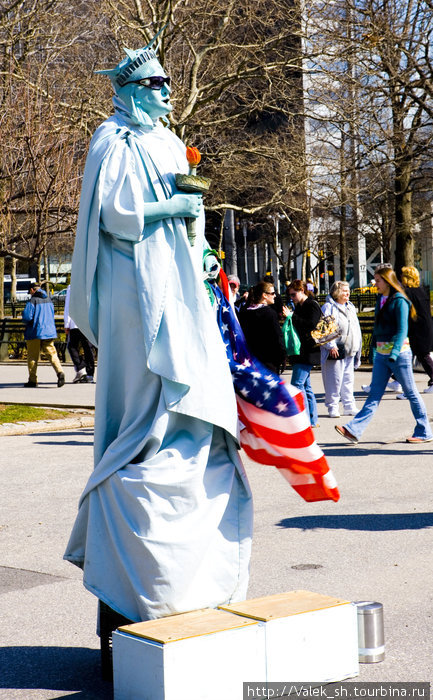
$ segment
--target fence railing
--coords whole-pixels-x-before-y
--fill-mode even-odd
[[[350,300],[354,305],[357,309],[358,313],[366,310],[371,310],[375,308],[376,301],[377,297],[377,293],[365,292],[367,293],[352,293],[350,296]],[[327,296],[326,294],[319,294],[315,297],[321,306],[325,301]]]
[[[27,302],[25,301],[17,301],[13,302],[9,300],[4,303],[4,317],[20,318],[23,310]],[[64,310],[64,306],[65,300],[63,298],[51,297],[54,306],[54,310],[56,315],[62,315]]]

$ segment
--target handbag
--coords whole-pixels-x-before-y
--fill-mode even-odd
[[[315,328],[311,331],[311,335],[317,346],[318,345],[323,345],[341,336],[338,324],[335,318],[331,315],[325,316],[323,314]]]
[[[342,341],[337,341],[337,343],[338,357],[334,357],[330,355],[328,355],[327,360],[335,361],[337,360],[344,359],[346,356],[346,352],[344,344]]]
[[[291,316],[287,316],[282,327],[283,338],[286,350],[288,356],[299,355],[300,353],[301,342],[297,333],[293,325]]]

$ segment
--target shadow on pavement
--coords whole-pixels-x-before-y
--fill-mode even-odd
[[[78,691],[71,697],[100,700],[111,700],[113,696],[113,688],[111,684],[103,681],[101,677],[100,662],[100,651],[95,649],[76,647],[38,647],[4,647],[0,649],[0,665],[1,671],[0,688],[19,689],[44,689],[56,691]],[[52,695],[53,700],[56,696]]]
[[[363,531],[381,531],[414,530],[433,527],[433,513],[420,513],[379,514],[367,514],[312,516],[303,516],[291,518],[286,518],[278,522],[277,526],[288,529],[290,528],[306,530],[322,528],[323,529],[341,529]]]
[[[370,455],[396,455],[400,456],[404,455],[411,456],[427,455],[432,456],[433,452],[433,443],[428,443],[424,448],[417,444],[403,449],[395,449],[389,447],[389,443],[364,443],[350,444],[346,442],[342,444],[338,443],[328,443],[318,438],[317,442],[327,456],[358,456],[362,457],[366,452]],[[395,443],[397,445],[406,444],[404,439],[400,441],[396,440]],[[375,448],[371,447],[373,444],[377,446]],[[378,446],[376,445],[383,445],[383,447]]]
[[[43,445],[81,445],[85,444],[84,437],[89,439],[88,443],[90,446],[93,442],[93,428],[86,428],[82,430],[78,429],[64,430],[52,432],[36,432],[31,434],[35,438],[40,438],[36,444]],[[62,441],[58,439],[54,440],[49,440],[50,437],[65,437],[63,438],[74,437],[74,440],[66,440]]]

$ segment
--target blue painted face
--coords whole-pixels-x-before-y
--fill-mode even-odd
[[[150,44],[142,50],[134,51],[124,48],[127,55],[114,69],[98,71],[98,73],[108,75],[112,83],[115,94],[120,100],[120,109],[127,112],[133,123],[142,126],[154,124],[159,118],[167,116],[173,109],[170,99],[171,90],[169,84],[169,79],[158,60],[154,51],[149,48]]]
[[[136,105],[154,121],[170,113],[173,108],[170,99],[171,89],[165,81],[160,89],[156,89],[138,84],[134,84],[133,98]]]

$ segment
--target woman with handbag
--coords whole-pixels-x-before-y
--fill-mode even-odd
[[[424,404],[415,384],[412,367],[412,355],[408,338],[408,320],[416,318],[416,312],[391,266],[382,265],[376,268],[374,277],[379,294],[375,311],[375,322],[372,342],[375,349],[371,387],[369,394],[360,412],[344,426],[335,426],[336,431],[352,443],[356,443],[371,420],[382,398],[391,375],[401,384],[408,399],[416,424],[412,435],[405,440],[409,443],[421,443],[433,441],[433,435]]]
[[[357,411],[354,395],[354,370],[359,367],[362,347],[362,334],[355,307],[349,300],[350,294],[350,287],[347,281],[336,281],[332,286],[325,302],[322,307],[322,313],[326,316],[333,315],[339,327],[340,337],[321,346],[321,364],[322,376],[325,392],[325,404],[327,408],[329,417],[336,418],[340,416],[338,403],[343,402],[343,415],[356,415]]]
[[[289,284],[288,292],[295,305],[295,309],[292,316],[292,322],[301,342],[299,354],[290,356],[290,361],[292,365],[292,371],[291,384],[303,391],[306,408],[309,412],[311,426],[316,428],[318,419],[316,399],[311,385],[310,376],[311,369],[320,362],[320,351],[311,335],[311,331],[315,329],[321,317],[321,311],[320,306],[309,291],[305,282],[301,280],[294,280]]]

